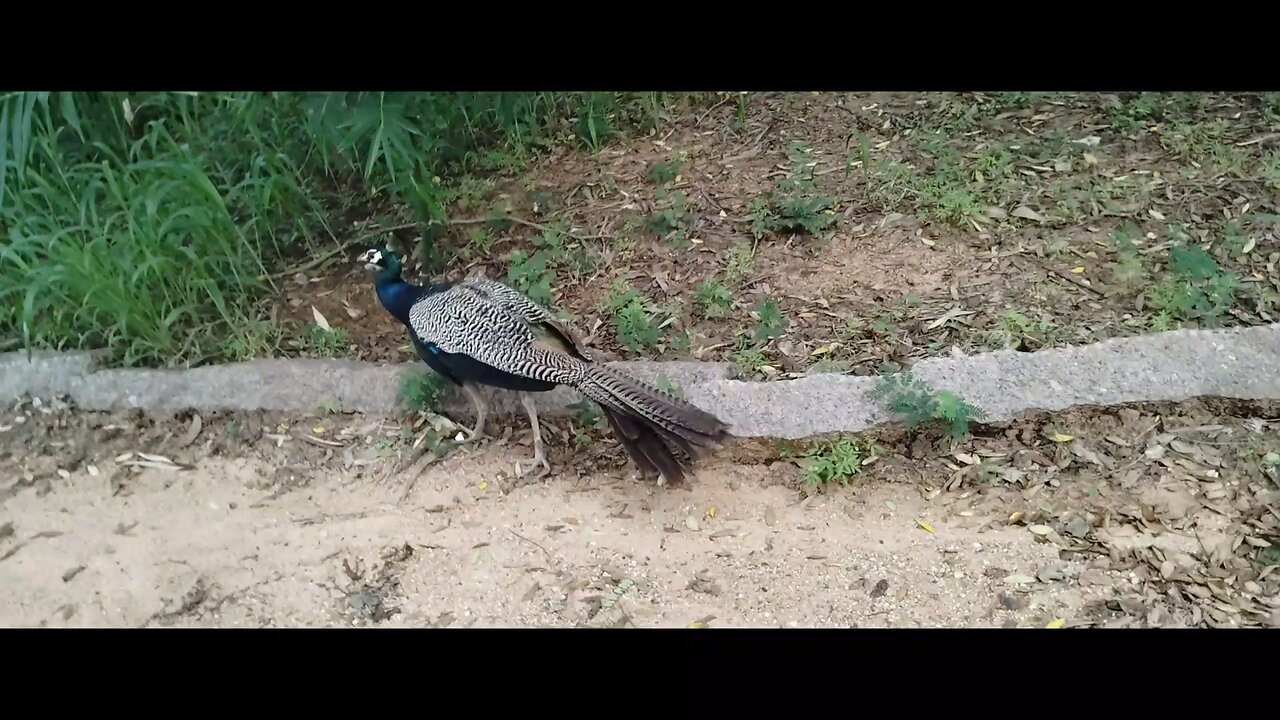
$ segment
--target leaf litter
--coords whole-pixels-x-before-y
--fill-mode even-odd
[[[1280,403],[1251,404],[1204,400],[1178,404],[1143,404],[1107,410],[1085,409],[1021,420],[1005,429],[1002,438],[971,438],[942,456],[926,460],[951,474],[944,495],[926,481],[920,486],[923,496],[942,499],[976,492],[978,505],[999,501],[1009,511],[988,523],[1021,527],[1037,541],[1055,545],[1063,561],[1078,561],[1079,571],[1060,563],[999,577],[1006,592],[1021,594],[1049,583],[1074,583],[1094,599],[1086,604],[1086,617],[1054,620],[1072,625],[1241,627],[1280,625],[1280,484],[1269,472],[1268,454],[1280,447]],[[964,464],[958,474],[950,458]],[[1021,603],[1000,601],[1009,609]]]

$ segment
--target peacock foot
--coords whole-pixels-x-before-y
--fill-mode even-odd
[[[466,436],[464,439],[455,441],[459,444],[465,444],[487,439],[489,438],[482,428],[469,428],[463,427],[462,431]]]
[[[541,466],[536,475],[532,475],[532,479],[538,479],[550,473],[551,469],[544,453],[539,450],[535,453],[534,457],[528,460],[523,460],[516,463],[517,477],[524,478],[535,468]]]

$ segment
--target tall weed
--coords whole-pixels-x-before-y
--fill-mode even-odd
[[[480,164],[495,150],[522,161],[574,133],[594,149],[614,131],[613,114],[638,109],[656,118],[659,97],[533,93],[11,93],[0,96],[0,348],[107,349],[114,360],[130,366],[196,363],[215,357],[237,329],[259,317],[258,306],[272,286],[271,276],[298,259],[340,246],[342,238],[329,219],[350,203],[407,206],[429,237],[444,227],[447,178]]]

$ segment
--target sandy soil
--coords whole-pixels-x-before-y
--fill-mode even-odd
[[[725,465],[709,469],[693,491],[654,488],[625,480],[568,482],[556,478],[501,494],[492,479],[505,470],[494,450],[429,469],[406,500],[398,505],[399,486],[337,475],[284,495],[261,486],[271,470],[255,460],[215,460],[187,473],[148,469],[131,480],[132,493],[113,497],[103,476],[72,476],[42,498],[34,490],[17,494],[3,508],[27,542],[0,566],[0,616],[7,625],[101,625],[318,626],[380,623],[390,626],[598,626],[681,627],[697,622],[718,626],[935,626],[1038,625],[1076,613],[1082,594],[1061,584],[1004,596],[1006,575],[1033,575],[1051,565],[1068,574],[1078,570],[1057,560],[1055,550],[1020,528],[981,533],[961,522],[943,519],[908,487],[884,487],[803,501],[784,486],[769,486],[766,468]]]
[[[849,486],[807,492],[793,463],[745,464],[713,457],[693,486],[659,488],[631,480],[623,466],[582,470],[558,451],[555,476],[532,481],[514,479],[510,459],[528,450],[499,442],[462,450],[427,468],[410,487],[383,462],[292,439],[273,418],[260,418],[265,431],[250,434],[243,416],[181,422],[67,412],[44,415],[26,408],[23,425],[0,425],[0,623],[19,626],[577,626],[630,627],[745,626],[932,627],[1084,625],[1265,625],[1280,622],[1274,547],[1276,496],[1265,477],[1244,474],[1280,436],[1274,422],[1229,417],[1208,425],[1202,412],[1155,416],[1130,410],[1093,417],[1058,417],[989,434],[943,458],[925,445],[893,446]],[[299,418],[294,425],[343,439],[342,424],[370,429],[367,417]],[[1198,462],[1217,467],[1214,481],[1179,477]],[[1070,430],[1072,443],[1033,440],[1048,428]],[[966,480],[966,468],[1003,477],[1001,482]],[[1222,437],[1244,452],[1237,467]],[[1134,459],[1106,448],[1132,445]],[[1107,465],[1106,483],[1088,472]],[[618,452],[599,439],[600,453]]]

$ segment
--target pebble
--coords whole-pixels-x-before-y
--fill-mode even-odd
[[[1093,527],[1089,523],[1084,517],[1077,515],[1073,515],[1066,523],[1063,529],[1068,535],[1078,538],[1086,538]]]
[[[1064,580],[1065,574],[1063,567],[1059,564],[1052,564],[1044,567],[1038,571],[1037,576],[1041,582],[1049,583]]]
[[[1028,600],[1024,597],[1001,592],[998,596],[1001,606],[1008,610],[1014,611],[1018,611],[1026,608],[1028,604]]]

